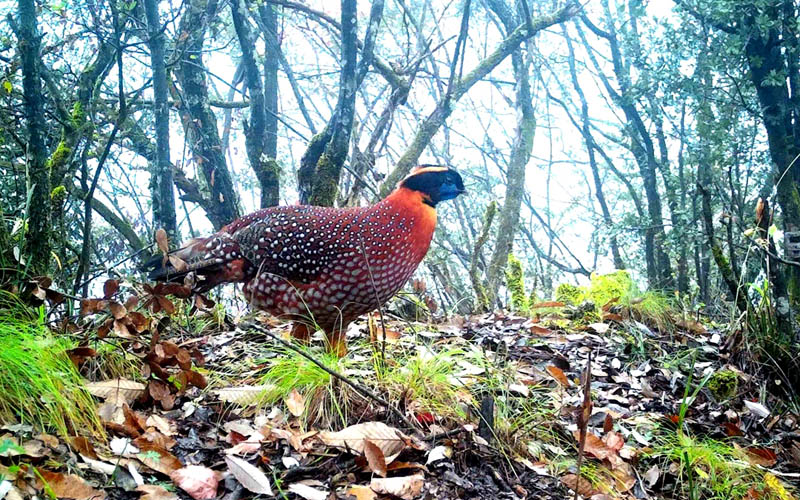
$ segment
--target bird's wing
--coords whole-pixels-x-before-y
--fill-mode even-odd
[[[308,284],[330,269],[339,259],[356,258],[358,245],[352,243],[360,231],[361,209],[341,209],[305,206],[289,206],[265,209],[244,218],[231,227],[224,229],[237,241],[242,255],[251,263],[254,274],[268,273],[277,275],[297,283]]]

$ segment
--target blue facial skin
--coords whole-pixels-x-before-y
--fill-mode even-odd
[[[441,201],[453,199],[465,192],[462,178],[455,170],[451,169],[441,170],[424,172],[410,177],[404,181],[403,186],[410,189],[419,191],[426,195],[424,202],[434,208]]]
[[[454,183],[445,183],[440,186],[439,195],[439,200],[441,201],[453,199],[466,191],[462,188],[464,187],[460,188]]]

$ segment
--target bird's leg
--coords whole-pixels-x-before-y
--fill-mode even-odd
[[[347,350],[345,334],[346,333],[344,328],[334,328],[330,330],[325,330],[326,347],[329,352],[334,354],[340,358],[344,357],[347,353]]]
[[[312,328],[308,325],[304,323],[298,322],[294,322],[291,332],[292,337],[299,340],[302,344],[306,345],[310,344],[310,337],[312,332]]]

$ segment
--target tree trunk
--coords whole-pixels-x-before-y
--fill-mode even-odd
[[[596,195],[603,217],[603,222],[607,231],[613,231],[613,220],[606,199],[596,157],[596,146],[591,129],[591,123],[588,110],[588,104],[578,79],[573,46],[569,34],[565,27],[564,32],[569,54],[568,63],[572,83],[581,103],[581,124],[574,123],[582,134],[586,147]],[[625,269],[625,264],[622,258],[617,239],[615,234],[610,234],[609,242],[615,269]]]
[[[50,175],[46,160],[44,110],[40,72],[40,37],[37,27],[35,0],[18,0],[18,25],[17,30],[18,46],[23,76],[23,89],[24,105],[28,135],[26,176],[28,195],[30,199],[27,216],[28,220],[27,230],[25,234],[25,250],[23,255],[27,256],[29,269],[35,275],[47,275],[51,260],[51,213],[50,194],[51,190]]]
[[[800,244],[800,165],[797,160],[800,149],[800,137],[795,136],[795,126],[800,116],[795,110],[786,84],[777,85],[767,79],[773,74],[785,75],[788,70],[784,57],[780,37],[775,28],[771,29],[767,35],[758,34],[755,18],[748,18],[745,23],[750,28],[748,32],[757,32],[748,36],[745,49],[751,77],[760,103],[772,161],[772,179],[777,191],[777,203],[781,209],[785,241],[785,250],[790,250],[791,240],[795,238],[795,244]],[[785,325],[779,325],[786,335],[792,331],[792,309],[800,310],[800,266],[781,266],[779,273],[785,272],[787,293],[782,295],[775,289],[776,312],[785,311],[788,317]],[[796,52],[789,52],[788,58],[797,57]],[[797,46],[796,38],[786,43]],[[795,82],[798,75],[790,75]],[[789,259],[791,252],[785,252]],[[762,197],[766,198],[766,193],[762,193]]]
[[[279,168],[274,156],[270,156],[267,146],[267,125],[265,95],[258,66],[255,59],[255,46],[256,38],[250,28],[248,13],[248,6],[246,0],[234,0],[231,4],[231,10],[233,22],[242,52],[242,61],[245,71],[245,79],[250,98],[250,122],[245,124],[245,139],[248,158],[250,165],[259,181],[261,189],[261,207],[275,206],[279,200]]]
[[[240,216],[240,212],[230,173],[225,161],[224,150],[218,133],[216,116],[209,107],[209,98],[202,56],[206,30],[209,20],[216,14],[217,0],[212,0],[207,3],[197,0],[191,0],[180,23],[180,31],[186,34],[185,45],[180,52],[183,56],[179,62],[179,78],[183,91],[182,110],[189,115],[184,116],[182,122],[195,161],[203,174],[209,192],[207,196],[199,195],[191,200],[201,205],[216,230]]]
[[[154,114],[156,145],[156,156],[151,168],[150,188],[153,208],[153,221],[155,228],[163,228],[174,242],[178,240],[177,225],[175,208],[174,187],[172,166],[170,162],[169,139],[169,107],[163,31],[158,10],[158,0],[144,0],[144,7],[148,30],[148,41],[153,71]]]
[[[277,162],[278,128],[278,69],[280,64],[279,49],[277,12],[273,6],[263,2],[259,7],[259,14],[264,27],[263,32],[266,41],[267,55],[264,59],[264,90],[265,112],[265,139],[264,152],[267,157],[267,172],[261,184],[261,208],[279,205],[280,199],[280,187],[279,182],[280,168]]]
[[[631,95],[631,85],[629,75],[623,60],[612,19],[608,19],[609,31],[602,31],[584,16],[583,21],[589,29],[598,36],[607,40],[609,44],[614,72],[619,88],[619,92],[614,89],[605,77],[601,76],[602,81],[613,101],[624,113],[626,120],[626,130],[630,139],[630,148],[637,163],[644,187],[647,204],[647,219],[645,219],[645,252],[649,287],[669,289],[675,288],[669,256],[666,250],[667,239],[664,229],[661,198],[658,188],[656,173],[658,167],[653,141]],[[586,39],[582,37],[590,56],[593,49]],[[603,7],[609,13],[607,0],[603,0]],[[592,61],[597,66],[596,60]]]
[[[529,64],[523,56],[523,51],[521,47],[511,53],[512,66],[516,85],[515,107],[518,113],[518,120],[507,169],[506,194],[503,205],[498,215],[497,230],[494,248],[487,271],[487,293],[490,306],[495,304],[499,287],[504,275],[509,253],[513,250],[514,239],[518,229],[520,210],[525,187],[525,178],[526,168],[531,156],[536,124],[532,103],[531,90],[529,79]],[[504,4],[497,0],[491,0],[488,5],[498,16],[508,32],[513,31],[516,23],[514,17]]]
[[[342,68],[340,75],[339,96],[333,120],[329,123],[330,137],[322,154],[317,161],[311,196],[308,202],[314,205],[332,206],[338,194],[338,185],[342,168],[348,152],[355,110],[355,100],[357,88],[356,75],[357,33],[357,9],[355,0],[341,0],[342,50],[341,56]]]

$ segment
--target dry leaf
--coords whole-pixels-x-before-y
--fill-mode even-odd
[[[127,311],[125,307],[121,304],[117,302],[113,301],[109,303],[109,309],[113,317],[118,320],[123,318],[127,315]]]
[[[168,258],[170,264],[174,267],[177,272],[182,272],[186,271],[188,267],[185,261],[174,255],[170,255]]]
[[[87,391],[94,396],[104,399],[109,399],[113,401],[129,403],[143,394],[145,389],[145,385],[141,383],[130,380],[122,379],[114,379],[105,381],[93,382],[86,384]]]
[[[155,234],[155,238],[157,245],[159,249],[164,255],[168,254],[169,250],[168,239],[166,231],[162,228],[159,228]]]
[[[379,494],[392,495],[407,500],[412,500],[418,497],[421,493],[424,482],[424,476],[421,472],[410,476],[387,478],[378,478],[372,479],[370,486],[372,490]]]
[[[550,334],[554,333],[550,329],[537,325],[533,324],[530,328],[531,333],[542,336],[552,335]]]
[[[777,462],[777,456],[774,451],[767,448],[754,446],[744,449],[747,461],[754,465],[765,467],[773,467]]]
[[[238,443],[229,449],[225,450],[225,453],[231,455],[244,455],[258,452],[261,447],[261,442],[265,440],[265,436],[259,432],[255,432],[244,441]]]
[[[217,489],[219,480],[216,472],[203,466],[191,465],[186,467],[176,470],[169,475],[172,481],[196,500],[211,500],[217,497]]]
[[[180,469],[184,468],[180,460],[165,449],[159,446],[148,443],[140,443],[140,452],[136,454],[136,458],[149,468],[170,476],[174,472]]]
[[[365,486],[353,485],[347,491],[347,495],[354,496],[356,500],[377,500],[377,494],[370,488]]]
[[[553,365],[549,365],[545,367],[549,374],[564,387],[569,387],[570,384],[569,381],[561,369]]]
[[[659,467],[656,463],[648,469],[644,476],[644,479],[648,486],[652,488],[658,480],[660,476],[660,471]]]
[[[86,457],[96,460],[99,458],[93,446],[89,440],[85,437],[81,436],[75,436],[70,438],[69,443],[72,448],[80,454]]]
[[[770,410],[763,405],[759,403],[746,400],[743,401],[745,405],[751,413],[760,418],[765,418],[769,416]]]
[[[118,291],[119,287],[119,281],[115,279],[110,279],[105,282],[103,286],[104,298],[109,299]]]
[[[297,495],[306,500],[327,500],[329,493],[326,491],[320,490],[301,483],[294,483],[289,485],[288,491]]]
[[[305,398],[295,389],[293,389],[287,397],[285,402],[289,411],[293,416],[298,417],[302,416],[305,410]]]
[[[371,471],[383,477],[386,477],[387,473],[386,459],[381,449],[376,444],[369,440],[365,440],[364,447],[364,453]]]
[[[95,489],[82,478],[73,474],[68,475],[60,473],[39,469],[37,469],[37,475],[47,486],[57,498],[79,500],[99,500],[107,498],[105,492]]]
[[[225,461],[230,471],[243,487],[252,493],[268,495],[273,495],[269,479],[261,470],[242,459],[231,456],[226,456]]]
[[[592,486],[590,481],[582,477],[579,480],[577,475],[573,474],[568,474],[561,477],[562,484],[573,491],[577,491],[580,496],[588,498],[597,492]]]
[[[548,301],[544,302],[541,302],[530,306],[531,309],[546,308],[560,307],[564,307],[566,305],[564,302],[552,301]]]
[[[624,319],[620,314],[614,313],[606,313],[602,315],[602,320],[605,321],[615,321],[620,323],[624,321]]]
[[[162,486],[153,484],[148,484],[144,485],[139,485],[136,489],[137,492],[144,493],[138,500],[178,500],[179,498],[177,495],[169,491]]]
[[[595,331],[596,333],[601,334],[606,333],[610,327],[610,325],[603,323],[593,323],[587,326],[589,328]]]
[[[589,431],[586,436],[586,440],[584,450],[599,460],[608,460],[615,467],[621,464],[622,460],[618,455],[616,451],[610,447],[600,438]],[[579,440],[579,432],[577,431],[573,431],[573,435],[578,442]],[[619,444],[619,438],[613,438],[615,446]],[[611,434],[617,434],[612,432]]]
[[[148,417],[145,424],[148,427],[153,427],[166,436],[170,436],[175,434],[174,423],[173,423],[161,416],[153,414]]]
[[[366,440],[373,442],[384,454],[387,463],[391,462],[395,456],[408,446],[420,449],[425,447],[423,445],[416,443],[411,438],[400,431],[381,422],[368,422],[354,425],[337,432],[319,432],[319,439],[327,445],[347,450],[354,454],[363,454]]]
[[[256,385],[246,385],[235,387],[230,387],[217,390],[213,392],[220,400],[224,402],[237,404],[241,406],[246,406],[258,403],[266,392],[274,388],[272,384]]]

